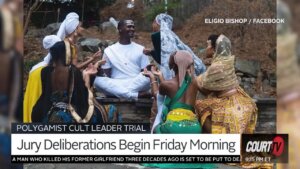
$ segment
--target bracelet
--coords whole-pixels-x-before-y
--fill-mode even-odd
[[[152,84],[157,82],[158,81],[154,81],[149,84],[152,85]]]

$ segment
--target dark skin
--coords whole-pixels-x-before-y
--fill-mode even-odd
[[[89,57],[88,58],[87,60],[82,62],[78,62],[78,57],[74,57],[72,60],[72,64],[77,68],[79,69],[83,69],[87,67],[89,64],[94,62],[100,59],[102,55],[100,48],[96,53]],[[69,35],[66,37],[71,44],[77,47],[76,44],[77,38],[83,34],[81,33],[85,30],[81,27],[81,23],[80,23],[74,32]]]
[[[160,84],[159,89],[159,93],[163,95],[167,95],[168,97],[173,98],[176,94],[180,87],[179,86],[179,78],[177,65],[175,63],[174,59],[174,55],[171,55],[170,58],[169,63],[169,67],[173,69],[175,73],[175,77],[170,80],[165,80]],[[179,100],[180,102],[193,106],[195,105],[196,98],[198,89],[196,80],[193,75],[193,65],[192,65],[188,68],[187,72],[192,78],[192,82],[184,94]]]
[[[152,95],[155,99],[157,95],[159,90],[158,86],[158,82],[156,80],[157,77],[162,83],[164,80],[164,78],[161,72],[153,65],[154,66],[152,66],[150,71],[145,68],[143,72],[144,75],[150,79],[151,89]]]
[[[121,27],[120,27],[118,31],[119,31],[119,43],[123,45],[127,45],[131,43],[131,38],[135,37],[134,36],[135,30],[134,22],[131,20],[125,20],[125,24]],[[109,77],[111,77],[111,68],[109,69],[103,69],[104,74],[105,74]]]
[[[66,91],[68,88],[69,70],[68,66],[66,66],[61,62],[63,61],[59,61],[55,63],[54,64],[54,69],[51,75],[51,79],[52,85],[51,83],[52,89],[52,91]]]
[[[59,61],[58,61],[54,63],[54,69],[51,75],[52,90],[55,91],[66,91],[68,88],[69,69],[69,67],[65,65],[64,64],[60,59]],[[90,63],[83,71],[83,79],[85,82],[85,86],[88,88],[90,88],[90,77],[91,75],[95,75],[97,73],[97,69],[99,66],[100,65],[105,63],[103,62],[98,62],[94,64]]]

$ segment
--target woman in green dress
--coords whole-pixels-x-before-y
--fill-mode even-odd
[[[159,86],[156,82],[153,73],[145,70],[144,74],[150,78],[152,87],[152,93],[157,93],[156,89],[159,90],[159,93],[166,96],[163,107],[162,112],[157,114],[156,119],[154,123],[154,133],[163,134],[198,134],[202,133],[202,128],[195,114],[194,107],[195,102],[197,94],[197,86],[196,81],[194,77],[194,62],[192,57],[190,53],[186,51],[180,50],[171,55],[169,61],[169,67],[174,71],[175,75],[172,79],[162,81]],[[148,167],[171,168],[214,168],[215,166],[211,164],[189,163],[152,163],[150,164],[142,164]]]

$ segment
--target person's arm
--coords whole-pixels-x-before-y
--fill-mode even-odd
[[[154,50],[156,49],[153,49],[145,48],[143,51],[144,54],[149,56],[153,56],[152,57],[159,65],[160,63],[160,55],[158,55],[156,51]]]
[[[106,63],[104,62],[96,62],[98,63],[92,64],[92,63],[87,66],[87,68],[85,68],[82,72],[83,77],[85,84],[86,87],[89,88],[91,87],[91,76],[95,75],[97,73],[99,65]]]
[[[167,81],[164,81],[160,83],[159,88],[159,93],[162,95],[168,95],[168,86]]]
[[[147,77],[149,77],[150,81],[151,88],[151,92],[154,98],[156,98],[156,97],[158,93],[158,82],[157,82],[155,77],[152,72],[147,70],[148,69],[144,69],[144,70],[143,74]]]
[[[208,115],[205,120],[204,123],[203,125],[202,123],[203,130],[204,128],[203,133],[212,133],[212,128],[211,115]]]
[[[80,62],[79,64],[77,57],[74,57],[72,60],[73,65],[77,68],[81,70],[82,69],[86,68],[89,64],[101,58],[102,54],[101,50],[100,49],[90,57],[89,58],[89,59],[83,62]]]
[[[153,66],[151,68],[151,72],[156,76],[158,77],[160,82],[163,82],[165,80],[162,73],[157,67]]]
[[[105,62],[101,67],[101,71],[100,69],[101,74],[103,74],[107,77],[111,77],[112,65],[108,57],[104,51],[103,58],[102,60],[106,61]]]

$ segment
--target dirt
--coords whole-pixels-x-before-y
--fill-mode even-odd
[[[290,9],[290,10],[292,17],[291,24],[292,30],[298,34],[299,37],[300,34],[300,21],[299,23],[300,17],[300,9],[299,11],[300,5],[300,1],[298,0],[285,0],[282,2],[285,2],[288,6]]]
[[[272,18],[274,14],[271,9],[274,9],[260,3],[263,1],[255,2],[242,1],[245,3],[242,5],[237,1],[219,1],[188,19],[181,30],[175,30],[181,39],[185,42],[196,52],[203,58],[203,54],[200,54],[199,50],[205,48],[207,39],[210,34],[224,34],[231,40],[233,49],[232,52],[236,57],[253,60],[257,60],[261,62],[262,70],[270,73],[275,71],[276,65],[268,56],[271,51],[276,48],[276,25],[264,24],[257,25],[253,24],[213,24],[205,23],[205,18]],[[235,10],[237,12],[228,12]],[[257,13],[258,10],[263,12]],[[247,11],[246,13],[242,11]]]
[[[224,34],[232,40],[232,52],[236,57],[253,60],[257,60],[261,62],[261,68],[263,72],[271,73],[275,72],[276,64],[268,57],[269,53],[276,48],[276,25],[272,24],[211,24],[205,23],[205,18],[272,18],[276,17],[274,10],[276,7],[275,3],[270,3],[270,0],[262,1],[242,1],[244,2],[224,0],[225,1],[216,1],[212,4],[203,10],[186,19],[182,26],[176,28],[174,31],[181,39],[185,43],[200,57],[205,60],[203,49],[205,49],[207,37],[211,34]],[[142,20],[144,18],[142,7],[133,9],[122,8],[128,1],[118,1],[111,6],[104,9],[101,14],[103,20],[107,20],[109,16],[122,19],[123,18],[134,17],[138,20]],[[31,61],[40,61],[47,53],[42,46],[42,38],[32,38],[26,37],[24,41],[25,50],[24,48],[24,63]],[[118,36],[117,32],[101,32],[97,26],[86,28],[86,37],[98,38],[102,40],[118,41]],[[150,36],[151,32],[139,31],[137,28],[134,41],[148,48],[152,48],[152,44]],[[113,16],[108,11],[115,11]],[[140,6],[140,3],[136,3],[135,6]],[[28,72],[25,71],[25,79]]]

